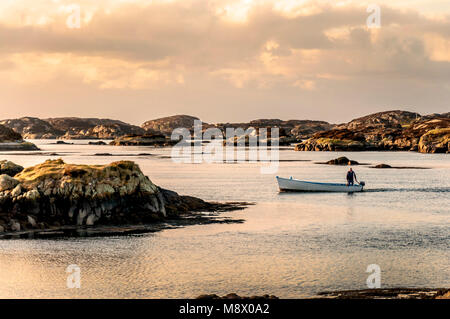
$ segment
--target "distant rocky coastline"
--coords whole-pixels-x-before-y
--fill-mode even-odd
[[[417,113],[397,110],[377,113],[358,118],[344,124],[332,124],[322,121],[300,120],[261,119],[240,123],[202,123],[202,131],[212,128],[219,129],[226,139],[226,128],[256,129],[254,135],[259,137],[260,129],[266,129],[270,134],[270,128],[279,128],[278,145],[283,146],[295,145],[295,151],[414,151],[424,153],[450,153],[450,113],[441,114],[421,115]],[[194,133],[194,122],[200,118],[188,115],[177,115],[144,122],[140,127],[117,120],[105,119],[68,117],[43,119],[28,117],[0,121],[0,125],[9,128],[26,139],[112,139],[111,145],[126,146],[171,146],[176,143],[170,139],[174,128],[185,128]],[[227,145],[248,145],[248,134],[225,141]],[[268,144],[272,144],[272,139],[268,138]],[[4,150],[12,146],[4,145]]]
[[[141,127],[126,123],[121,121],[108,119],[84,118],[69,117],[42,119],[31,117],[24,117],[16,119],[1,120],[0,124],[10,128],[27,139],[116,139],[121,137],[130,136],[163,135],[169,138],[175,128],[186,128],[193,132],[194,128],[194,121],[199,120],[197,117],[186,115],[176,115],[168,117],[147,121],[142,124]],[[243,123],[223,123],[211,124],[202,122],[203,130],[210,128],[218,128],[225,134],[226,128],[242,128],[246,130],[251,127],[256,129],[276,127],[280,129],[280,137],[286,137],[295,142],[301,139],[311,137],[315,132],[331,129],[335,125],[322,121],[298,120],[292,120],[284,121],[277,119],[262,119]]]
[[[450,153],[450,113],[425,116],[415,113],[400,111],[388,111],[374,114],[356,119],[346,124],[339,125],[330,130],[316,133],[310,138],[296,145],[295,150],[298,151],[417,151],[423,153]]]
[[[174,192],[160,188],[154,184],[146,177],[135,163],[128,161],[115,162],[105,166],[68,164],[60,160],[48,160],[41,164],[21,170],[20,166],[11,171],[2,171],[3,175],[0,175],[0,234],[22,232],[20,231],[57,229],[65,226],[132,225],[148,224],[169,219],[181,218],[195,212],[208,212],[241,209],[246,205],[242,203],[228,203],[223,204],[206,202],[198,198],[187,196],[181,196]],[[10,162],[8,167],[15,167]]]
[[[140,126],[146,131],[151,133],[155,133],[157,132],[166,136],[170,137],[173,131],[178,128],[182,128],[193,129],[195,120],[201,120],[196,117],[188,115],[175,115],[173,116],[165,117],[153,120],[147,121]],[[202,124],[207,124],[206,122]]]
[[[31,117],[23,117],[23,118],[3,120],[0,124],[8,127],[20,134],[26,139],[113,139],[117,137],[129,134],[143,134],[146,132],[143,128],[116,120],[91,118],[81,118],[69,117],[42,119]]]

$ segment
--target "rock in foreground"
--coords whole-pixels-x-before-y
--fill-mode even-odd
[[[5,174],[13,177],[14,176],[22,171],[23,171],[24,168],[21,166],[14,163],[10,161],[5,160],[1,160],[3,161],[0,161],[0,175],[1,175]]]
[[[169,218],[176,218],[185,213],[195,211],[213,211],[226,208],[226,205],[209,203],[197,198],[177,195],[177,193],[161,189],[150,181],[135,163],[127,161],[114,162],[108,165],[98,166],[67,164],[60,160],[48,160],[41,164],[27,168],[13,178],[7,175],[0,175],[0,232],[14,232],[24,230],[57,228],[63,226],[134,225],[159,221]]]

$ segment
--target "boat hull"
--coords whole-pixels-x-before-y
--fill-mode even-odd
[[[277,181],[279,186],[280,191],[285,191],[308,192],[344,192],[348,193],[359,192],[363,191],[364,185],[356,185],[348,186],[345,184],[323,183],[312,182],[302,181],[294,179],[289,179],[277,177]]]

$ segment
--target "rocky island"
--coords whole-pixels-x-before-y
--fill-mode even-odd
[[[208,124],[204,125],[204,130],[211,127],[220,129],[225,134],[227,128],[241,128],[245,130],[253,127],[258,134],[260,129],[265,129],[270,133],[271,128],[279,128],[279,136],[285,140],[291,142],[297,142],[300,140],[311,137],[314,133],[332,129],[334,125],[324,121],[302,120],[292,120],[270,119],[257,119],[249,122],[235,123],[226,123]]]
[[[226,123],[210,123],[202,122],[202,131],[212,128],[220,129],[225,139],[226,135],[226,129],[229,128],[235,129],[240,128],[245,131],[253,127],[255,136],[260,136],[261,129],[266,129],[268,134],[267,139],[268,146],[271,144],[271,128],[279,128],[279,135],[278,144],[281,146],[288,146],[293,143],[298,143],[302,139],[311,137],[315,133],[320,131],[329,130],[335,126],[324,121],[300,120],[261,119],[259,119],[248,122]],[[170,137],[174,129],[179,128],[186,128],[192,132],[194,131],[194,123],[201,120],[197,117],[186,115],[176,115],[174,116],[166,117],[148,121],[141,126],[148,132],[158,132],[163,135]],[[224,141],[224,144],[233,145],[242,145],[249,146],[249,136],[240,136],[238,137],[232,137],[230,140]]]
[[[152,133],[158,132],[169,137],[170,137],[173,131],[178,128],[185,128],[193,130],[194,126],[194,121],[201,120],[197,117],[188,115],[175,115],[173,116],[165,117],[147,121],[140,126],[146,131],[149,132],[154,132]],[[202,124],[207,124],[206,122]]]
[[[1,124],[12,129],[17,133],[21,134],[24,138],[31,139],[113,139],[117,137],[129,134],[143,134],[146,132],[143,128],[120,121],[108,119],[67,117],[43,119],[32,117],[24,117],[16,119],[9,119],[0,121]]]
[[[17,133],[22,135],[23,138],[30,139],[54,139],[64,134],[64,132],[53,127],[49,122],[33,117],[24,117],[16,119],[9,119],[0,121],[0,124],[8,127],[13,130]]]
[[[28,151],[39,150],[34,144],[24,141],[21,135],[13,130],[5,126],[0,125],[0,151]]]
[[[110,145],[117,146],[161,146],[159,147],[166,146],[171,146],[177,143],[177,141],[173,141],[168,137],[164,135],[160,134],[145,134],[141,135],[134,134],[130,135],[127,135],[119,137],[110,142]]]
[[[68,164],[60,160],[48,160],[41,164],[23,169],[18,174],[11,176],[6,174],[0,175],[0,233],[39,229],[53,229],[65,226],[124,225],[133,225],[151,223],[171,218],[180,218],[184,215],[194,212],[205,211],[221,211],[239,209],[243,208],[242,204],[236,203],[223,204],[206,202],[198,198],[186,196],[181,196],[174,192],[160,188],[151,182],[134,162],[126,161],[115,162],[104,166]]]
[[[63,132],[63,135],[57,137],[63,139],[110,139],[129,134],[144,134],[146,131],[138,126],[133,125],[117,120],[106,119],[88,118],[65,117],[61,118],[50,118],[45,120],[53,127],[59,131]]]
[[[346,124],[339,125],[330,130],[315,133],[311,138],[296,145],[295,150],[300,151],[415,151],[423,153],[450,153],[450,113],[422,116],[417,113],[402,111],[389,111],[377,113],[353,120]]]

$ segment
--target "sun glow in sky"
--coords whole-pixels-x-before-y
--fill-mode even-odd
[[[193,114],[207,121],[242,121],[258,118],[307,119],[323,119],[333,122],[346,121],[363,114],[390,109],[404,109],[426,113],[449,111],[450,92],[450,1],[432,0],[328,1],[322,0],[86,0],[2,0],[0,4],[0,74],[2,119],[24,116],[92,116],[116,118],[138,124],[148,119],[175,114]],[[366,27],[367,6],[374,3],[381,7],[381,28],[373,29]]]

